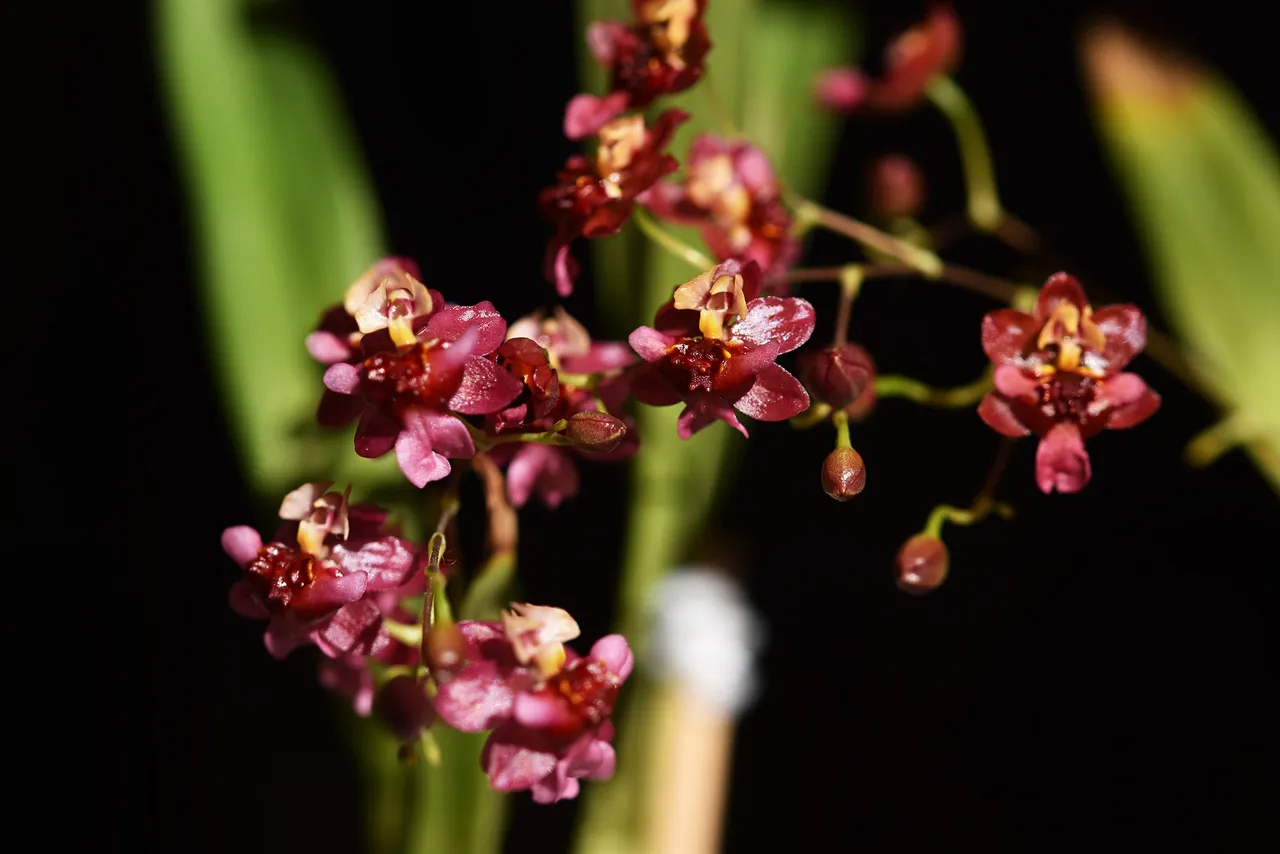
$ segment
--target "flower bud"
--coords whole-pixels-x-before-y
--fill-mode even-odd
[[[466,651],[466,641],[456,624],[437,622],[428,629],[424,639],[423,647],[425,662],[433,676],[439,681],[445,681],[463,665]]]
[[[923,208],[925,199],[925,182],[922,172],[915,162],[901,154],[888,154],[874,161],[869,171],[867,187],[869,208],[873,216],[887,220],[917,216]]]
[[[898,587],[905,592],[917,595],[925,594],[939,587],[946,579],[949,567],[949,555],[945,544],[936,537],[922,533],[909,538],[897,554]]]
[[[856,450],[846,447],[838,447],[829,454],[822,465],[821,480],[824,491],[831,497],[839,501],[847,501],[864,490],[866,479],[865,465],[862,458]]]
[[[414,741],[422,729],[430,725],[434,718],[434,711],[423,684],[414,676],[402,675],[389,680],[378,693],[375,703],[375,712],[378,717],[401,742]]]
[[[569,420],[564,432],[566,436],[573,444],[592,451],[607,452],[614,450],[627,432],[627,427],[621,419],[607,413],[598,411],[586,411],[574,414]]]
[[[869,353],[859,345],[847,343],[838,347],[828,347],[818,350],[808,350],[800,354],[797,362],[799,377],[814,399],[835,409],[843,408],[861,397],[875,376],[875,367]]]
[[[820,74],[814,85],[814,94],[817,101],[823,108],[838,112],[848,112],[860,106],[866,98],[869,85],[868,79],[859,69],[848,67],[826,69]]]

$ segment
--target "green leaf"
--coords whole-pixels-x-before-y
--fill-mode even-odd
[[[1128,199],[1146,249],[1161,303],[1189,352],[1189,362],[1225,412],[1236,438],[1242,441],[1273,485],[1280,491],[1280,240],[1280,159],[1270,138],[1237,92],[1221,76],[1187,58],[1156,50],[1114,24],[1091,29],[1081,43],[1093,94],[1098,128]]]
[[[337,434],[321,434],[312,423],[321,390],[319,369],[305,351],[304,340],[325,306],[339,300],[345,287],[382,253],[378,207],[332,80],[312,47],[285,32],[253,29],[246,0],[157,0],[155,7],[160,65],[196,230],[194,237],[202,261],[201,298],[219,383],[248,479],[258,493],[271,497],[307,479],[333,475],[339,448]]]

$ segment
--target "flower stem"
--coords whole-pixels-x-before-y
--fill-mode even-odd
[[[847,413],[843,410],[838,410],[830,417],[836,429],[837,433],[837,437],[836,448],[852,448],[848,419]]]
[[[808,199],[792,195],[790,200],[794,210],[797,233],[803,233],[815,224],[849,238],[868,248],[892,257],[917,273],[935,279],[943,272],[943,261],[932,251],[905,242],[866,223],[825,207]]]
[[[944,408],[965,408],[977,404],[992,387],[992,373],[990,369],[974,382],[962,386],[947,388],[937,388],[912,378],[898,375],[881,375],[875,379],[875,392],[878,398],[901,397],[917,403]]]
[[[993,500],[994,493],[1007,465],[1014,442],[1006,438],[1002,440],[983,487],[968,508],[959,508],[948,505],[938,505],[930,514],[923,530],[925,534],[940,539],[942,527],[946,522],[967,526],[980,522],[993,512],[1005,519],[1012,518],[1014,512],[1011,505]]]
[[[961,87],[952,78],[943,76],[936,79],[928,88],[928,99],[941,111],[951,124],[957,140],[967,192],[967,215],[975,227],[984,232],[997,233],[1005,216],[998,195],[990,149],[977,111]]]
[[[686,262],[701,271],[705,271],[715,266],[715,262],[702,253],[682,241],[662,228],[643,208],[636,207],[632,218],[643,233],[653,242],[674,256]]]
[[[860,289],[863,278],[862,266],[858,265],[848,265],[843,270],[840,277],[841,290],[833,338],[833,346],[840,347],[846,343],[849,323],[851,318],[852,305]]]
[[[1015,303],[1021,289],[1019,285],[982,272],[958,265],[944,263],[938,276],[928,278],[935,281],[960,287],[1002,303]],[[842,282],[847,267],[795,268],[785,274],[786,280],[792,283],[831,282]],[[920,277],[920,271],[905,265],[887,263],[859,265],[863,280]]]
[[[505,477],[497,465],[482,454],[474,459],[473,464],[484,485],[487,513],[486,547],[488,554],[486,561],[466,591],[459,611],[465,619],[493,619],[497,617],[508,591],[516,576],[518,536],[518,516],[508,499]]]

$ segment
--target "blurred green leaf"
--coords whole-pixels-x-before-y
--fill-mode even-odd
[[[1163,308],[1190,351],[1189,362],[1273,486],[1280,490],[1280,239],[1280,155],[1242,97],[1219,75],[1187,58],[1152,48],[1116,24],[1103,24],[1089,30],[1081,44],[1093,94],[1098,127],[1128,198],[1148,255]]]
[[[817,109],[811,94],[813,81],[822,68],[853,62],[856,25],[849,3],[818,0],[719,0],[708,5],[707,22],[713,44],[704,79],[690,91],[663,101],[659,107],[679,106],[694,117],[678,131],[669,150],[683,160],[693,137],[704,132],[745,136],[769,154],[779,177],[800,194],[816,195],[822,192],[839,125],[836,119]],[[621,580],[617,628],[642,649],[645,605],[652,586],[687,557],[697,537],[704,533],[717,495],[732,479],[735,462],[745,450],[746,440],[725,425],[716,424],[684,442],[675,433],[680,406],[659,408],[639,407],[636,414],[644,445],[633,463],[629,522]],[[616,237],[592,242],[599,305],[615,336],[624,336],[638,325],[650,323],[657,307],[670,298],[674,288],[699,272],[650,242],[632,225]],[[588,796],[576,851],[624,854],[644,849],[638,835],[643,816],[642,797],[646,758],[653,753],[646,744],[647,688],[641,675],[628,684],[628,725],[620,731],[618,775],[607,785],[586,788]],[[581,0],[577,5],[580,34],[591,21],[627,18],[630,5],[613,0]],[[604,92],[606,77],[584,46],[581,52],[581,78],[584,91]],[[663,225],[691,245],[702,245],[697,230]]]
[[[254,26],[248,10],[270,4],[231,0],[158,0],[155,6],[160,64],[187,186],[203,273],[200,283],[208,334],[223,396],[249,482],[259,494],[274,496],[306,479],[334,475],[338,435],[322,435],[312,421],[321,390],[319,367],[309,358],[303,343],[325,305],[338,301],[346,285],[375,260],[382,251],[378,207],[334,85],[316,52],[298,37],[277,27]]]

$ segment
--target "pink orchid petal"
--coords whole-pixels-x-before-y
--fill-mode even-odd
[[[593,342],[585,355],[565,356],[561,357],[561,365],[566,373],[588,374],[599,373],[624,367],[636,362],[636,355],[628,345],[620,342]]]
[[[1003,435],[1013,438],[1025,436],[1031,432],[1029,428],[1020,421],[1013,412],[1006,400],[994,393],[987,393],[981,402],[977,410],[978,414],[987,425]]]
[[[367,587],[368,577],[366,573],[358,571],[343,575],[317,575],[316,579],[297,594],[290,603],[290,607],[299,613],[320,615],[325,612],[335,610],[362,597]]]
[[[1046,495],[1056,490],[1061,493],[1074,493],[1080,491],[1089,482],[1091,475],[1090,461],[1078,425],[1072,422],[1055,424],[1041,439],[1036,452],[1036,479],[1039,487]]]
[[[453,728],[463,732],[479,732],[493,728],[510,717],[514,699],[512,691],[496,666],[487,662],[471,663],[455,676],[440,686],[435,699],[436,710],[440,717]]]
[[[572,713],[563,699],[558,696],[521,692],[515,695],[511,718],[521,725],[537,729],[556,728],[570,723],[573,719]]]
[[[381,622],[382,615],[376,604],[366,598],[343,606],[327,622],[319,634],[325,643],[319,645],[331,657],[349,653],[366,654],[373,641]]]
[[[380,591],[396,589],[404,582],[415,567],[417,551],[410,541],[394,536],[386,536],[356,544],[350,542],[337,544],[331,549],[330,558],[347,573],[361,572],[368,576],[368,591]]]
[[[761,421],[781,421],[796,415],[808,408],[811,400],[800,381],[780,366],[770,363],[757,373],[755,382],[747,393],[733,404],[738,410],[751,417]]]
[[[555,509],[566,499],[578,494],[579,478],[577,468],[570,456],[559,448],[533,443],[525,443],[513,456],[507,471],[508,493],[513,506],[523,507],[535,491],[548,508]]]
[[[470,415],[485,415],[500,411],[514,400],[525,387],[522,382],[493,361],[481,356],[473,356],[466,362],[461,383],[457,391],[449,401],[448,408],[453,411]]]
[[[815,84],[814,94],[819,104],[826,109],[839,112],[853,111],[865,101],[871,85],[865,74],[858,69],[849,67],[830,69],[822,73]]]
[[[433,450],[450,459],[469,458],[475,455],[475,445],[470,433],[460,419],[444,413],[424,411],[417,414],[417,420],[428,432]]]
[[[719,420],[724,421],[739,431],[745,437],[749,437],[747,430],[741,423],[730,406],[708,399],[700,399],[688,403],[678,418],[677,431],[679,438],[687,440],[699,431]]]
[[[641,326],[631,332],[628,338],[628,342],[632,349],[647,362],[652,362],[662,359],[670,347],[676,343],[676,339],[648,326]]]
[[[551,278],[555,285],[558,295],[563,298],[572,294],[574,281],[579,271],[578,262],[570,255],[571,241],[555,242],[549,248],[552,260],[551,269],[552,274]]]
[[[1025,312],[1007,308],[989,312],[983,317],[981,325],[981,343],[984,351],[991,361],[998,364],[1018,358],[1031,340],[1039,331],[1043,323]]]
[[[254,586],[248,579],[240,579],[232,585],[228,595],[228,603],[232,610],[240,616],[252,619],[266,619],[270,617],[270,613],[260,599]]]
[[[347,360],[351,355],[351,351],[344,340],[331,332],[317,331],[308,335],[305,340],[306,348],[313,359],[322,364],[329,365]]]
[[[287,613],[273,615],[264,634],[264,644],[269,654],[277,660],[282,660],[294,651],[312,641],[312,630],[300,623],[294,615]]]
[[[580,94],[572,98],[566,106],[563,122],[563,132],[569,140],[578,140],[596,134],[604,125],[627,109],[630,97],[626,91],[618,91],[601,98],[588,94]]]
[[[366,458],[377,458],[387,453],[394,447],[402,429],[397,422],[371,407],[365,407],[356,428],[354,438],[354,449],[357,455]]]
[[[624,681],[630,674],[634,665],[634,656],[625,637],[619,634],[611,634],[600,638],[591,648],[589,657],[604,662],[612,673]]]
[[[361,383],[359,370],[355,365],[344,362],[339,362],[329,366],[324,373],[323,381],[326,388],[339,394],[352,395],[358,393]]]
[[[589,24],[586,30],[586,42],[593,57],[603,66],[607,68],[612,66],[616,57],[618,43],[628,37],[629,33],[625,25],[615,21],[597,21]]]
[[[993,383],[996,390],[1008,398],[1021,400],[1030,403],[1038,399],[1040,385],[1038,380],[1032,373],[1017,366],[1009,364],[1000,365],[994,372]]]
[[[408,480],[420,488],[431,482],[437,481],[447,476],[452,468],[444,456],[434,450],[432,442],[432,421],[428,416],[435,414],[418,411],[412,411],[405,416],[404,428],[395,441],[395,448],[398,464]]]
[[[760,347],[770,344],[777,344],[779,353],[791,352],[806,342],[814,330],[816,316],[812,305],[804,299],[791,297],[764,297],[751,301],[747,307],[747,316],[732,327],[732,336],[751,346]]]
[[[224,551],[242,568],[248,566],[257,556],[259,550],[263,544],[260,536],[256,530],[251,527],[242,525],[225,528],[221,536],[221,544]]]

